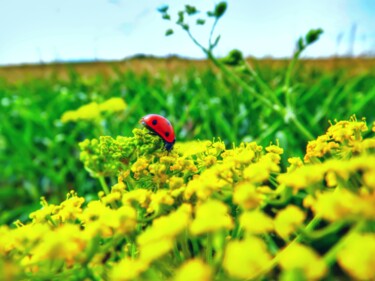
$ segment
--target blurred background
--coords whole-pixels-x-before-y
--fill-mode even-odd
[[[227,11],[218,21],[212,38],[221,37],[213,53],[219,60],[226,57],[233,48],[243,53],[243,59],[226,68],[230,74],[215,66],[176,23],[179,11],[185,11],[185,20],[190,20],[189,31],[205,47],[215,18],[206,16],[206,11],[212,11],[220,1],[171,1],[71,0],[0,0],[0,223],[11,223],[15,218],[27,219],[27,213],[38,208],[40,196],[46,196],[50,202],[59,202],[72,188],[89,200],[101,189],[96,179],[91,178],[79,160],[79,142],[87,138],[97,138],[101,135],[130,136],[142,116],[149,113],[159,113],[170,119],[174,126],[178,142],[199,139],[221,138],[230,147],[244,141],[256,141],[262,145],[279,142],[284,149],[283,166],[287,166],[287,157],[303,156],[307,141],[323,133],[331,120],[347,119],[354,114],[359,118],[366,117],[369,123],[375,121],[375,2],[371,0],[309,0],[303,1],[291,0],[279,1],[227,0]],[[303,134],[286,116],[282,117],[262,104],[251,92],[285,103],[285,92],[289,93],[288,109],[309,133]],[[324,31],[316,42],[309,44],[296,56],[296,42],[311,30],[319,28]],[[171,20],[163,20],[159,8],[168,5]],[[185,4],[194,5],[199,12],[191,16],[186,15]],[[125,102],[123,106],[111,108],[111,101],[118,105],[119,98]],[[205,25],[194,24],[200,17],[205,18]],[[173,28],[174,34],[165,37],[166,30]],[[246,86],[237,83],[233,76],[238,77]],[[117,179],[107,179],[110,184]]]
[[[162,0],[150,1],[102,0],[59,0],[0,0],[0,31],[2,42],[0,49],[0,64],[40,63],[103,60],[119,60],[139,54],[162,56],[173,54],[189,58],[204,58],[204,54],[189,41],[182,32],[166,39],[161,36],[171,24],[161,20],[156,8],[166,4],[170,5],[171,14],[184,7],[184,4],[196,5],[199,11],[211,10],[217,1],[188,1],[188,3]],[[373,56],[375,48],[374,18],[375,4],[373,0],[359,0],[355,1],[345,0],[308,0],[304,1],[288,0],[280,1],[228,0],[229,8],[217,28],[217,32],[222,35],[221,42],[216,51],[217,56],[225,56],[233,47],[241,50],[245,56],[283,58],[291,56],[296,40],[312,28],[322,28],[325,32],[323,37],[305,53],[305,57],[356,56]],[[209,30],[208,26],[194,30],[198,33],[198,38],[205,38]]]

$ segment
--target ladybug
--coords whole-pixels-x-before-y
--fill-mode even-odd
[[[158,135],[164,142],[164,148],[169,152],[171,151],[175,142],[175,137],[174,130],[169,120],[164,117],[160,115],[154,114],[149,114],[141,118],[140,123],[143,125],[148,129]]]

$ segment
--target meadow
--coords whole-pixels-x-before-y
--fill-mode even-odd
[[[373,269],[375,248],[374,176],[375,86],[375,59],[352,59],[300,60],[290,69],[291,60],[246,59],[247,71],[227,66],[247,84],[245,88],[209,62],[177,59],[138,58],[121,62],[38,65],[0,68],[0,233],[0,272],[9,280],[47,280],[56,279],[81,280],[85,277],[95,280],[189,280],[184,277],[196,275],[196,280],[245,280],[281,276],[285,280],[352,278],[361,279],[375,278]],[[160,138],[149,134],[138,122],[147,113],[161,114],[170,120],[176,133],[176,146],[170,154],[163,150]],[[263,104],[286,104],[284,116]]]

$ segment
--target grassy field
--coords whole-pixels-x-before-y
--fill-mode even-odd
[[[178,141],[221,138],[228,144],[248,140],[255,140],[264,146],[279,139],[281,147],[288,148],[291,155],[303,155],[307,140],[292,131],[275,115],[245,93],[205,61],[190,61],[173,58],[168,59],[136,59],[120,62],[15,66],[0,68],[0,96],[2,108],[1,113],[1,157],[2,175],[0,179],[2,196],[0,208],[4,209],[37,201],[41,195],[58,199],[63,198],[68,190],[74,188],[82,194],[90,195],[98,190],[88,175],[82,168],[78,158],[78,142],[101,134],[129,136],[142,116],[149,113],[159,113],[167,116],[174,125]],[[299,111],[303,120],[316,137],[327,129],[329,120],[349,118],[353,114],[373,120],[373,109],[375,105],[375,91],[374,87],[375,59],[330,59],[301,61],[293,75]],[[112,97],[122,97],[129,106],[122,112],[103,116],[101,120],[72,122],[63,124],[60,120],[64,112],[75,109],[91,102],[102,102]],[[288,60],[249,60],[254,67],[271,88],[277,90],[283,82],[283,78]],[[9,221],[16,217],[4,212],[0,221]]]
[[[214,273],[221,280],[243,280],[259,276],[274,278],[282,271],[285,279],[301,277],[309,279],[344,277],[371,279],[375,276],[368,266],[359,274],[346,258],[361,249],[371,257],[375,250],[373,233],[374,227],[374,171],[370,164],[374,157],[375,59],[351,59],[301,60],[292,71],[290,81],[285,83],[289,60],[247,59],[258,77],[241,71],[238,75],[248,85],[246,89],[206,61],[193,61],[177,59],[138,58],[119,62],[10,66],[0,68],[0,233],[13,243],[0,242],[0,273],[6,273],[14,279],[48,280],[53,277],[80,279],[88,276],[94,280],[129,280],[122,276],[141,276],[139,280],[170,280],[176,268],[182,281],[185,272],[198,272],[200,280],[209,280]],[[149,113],[162,114],[170,120],[176,132],[176,145],[170,155],[163,151],[160,139],[141,130],[140,118]],[[276,106],[286,100],[286,113],[282,119],[272,107],[263,106],[262,97]],[[290,251],[287,256],[305,256],[308,262],[296,266],[282,254],[284,247]],[[232,261],[234,256],[255,270],[241,271]],[[355,248],[346,247],[345,241],[357,241],[362,239],[372,245],[367,248],[357,243]],[[240,255],[241,248],[256,249],[258,257]],[[31,239],[22,233],[31,227]],[[340,197],[345,198],[350,206],[340,204]],[[356,240],[347,234],[363,235]],[[124,272],[123,268],[133,268],[132,273]],[[17,250],[17,243],[28,246]],[[176,229],[162,227],[176,224]],[[212,216],[217,224],[209,225]],[[64,250],[59,244],[71,245]],[[159,243],[151,238],[161,236]],[[309,265],[316,267],[313,274]],[[363,257],[363,263],[372,263]],[[350,120],[341,123],[334,120]]]
[[[135,58],[122,61],[93,62],[81,63],[63,63],[28,65],[13,65],[0,67],[0,76],[10,82],[18,82],[36,78],[45,78],[56,77],[60,79],[69,79],[69,70],[73,70],[81,75],[88,76],[95,76],[100,75],[107,78],[115,76],[115,69],[124,72],[129,70],[139,74],[144,72],[155,73],[165,72],[176,73],[183,73],[189,68],[193,68],[202,70],[209,67],[209,62],[205,60],[193,60],[171,57],[167,59],[149,58]],[[373,72],[375,68],[375,59],[371,58],[329,58],[327,59],[310,59],[300,61],[300,67],[307,70],[309,72],[313,69],[331,71],[343,71],[350,75],[354,75]],[[274,71],[272,70],[284,71],[290,61],[286,59],[248,59],[249,64],[256,65],[259,71]]]

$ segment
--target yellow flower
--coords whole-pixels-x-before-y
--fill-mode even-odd
[[[187,204],[182,204],[176,211],[169,214],[153,220],[152,226],[143,231],[137,238],[138,244],[143,245],[166,238],[172,239],[178,235],[188,227],[190,223],[191,219],[191,215],[192,209],[191,205]]]
[[[261,239],[254,237],[249,237],[242,241],[230,241],[226,247],[223,262],[223,266],[230,276],[240,279],[252,279],[257,277],[264,270],[271,260],[271,257],[267,250],[265,243]]]
[[[262,183],[267,180],[270,176],[271,171],[272,172],[279,172],[281,168],[277,165],[280,160],[280,156],[278,154],[274,154],[268,153],[260,158],[259,162],[250,165],[246,168],[244,170],[243,174],[244,178],[253,183]]]
[[[32,250],[33,254],[31,259],[31,263],[37,262],[45,260],[61,259],[65,261],[68,265],[72,265],[76,261],[80,259],[86,246],[87,242],[78,225],[65,224],[57,228],[53,231],[47,232],[44,236],[42,241]]]
[[[106,206],[100,201],[91,201],[83,212],[82,217],[82,222],[85,223],[86,230],[94,236],[98,233],[104,237],[109,237],[113,235],[113,233],[123,233],[123,234],[131,232],[135,229],[136,225],[136,213],[135,209],[128,205],[123,206],[116,210],[113,210]]]
[[[326,168],[322,165],[306,165],[284,174],[280,174],[277,178],[278,182],[283,185],[290,187],[294,190],[295,194],[299,189],[303,189],[311,185],[313,185],[322,181],[324,174]]]
[[[184,158],[203,153],[207,151],[207,147],[211,146],[213,144],[209,141],[192,141],[188,142],[180,142],[175,145],[175,150],[180,152],[181,153],[182,153]]]
[[[293,243],[286,247],[280,254],[280,259],[279,264],[283,270],[301,270],[304,274],[307,280],[314,280],[321,279],[326,275],[327,268],[324,262],[314,250],[301,244]]]
[[[300,157],[291,157],[293,158],[288,158],[288,163],[289,161],[290,165],[287,169],[287,171],[288,173],[293,171],[297,169],[298,168],[303,166],[303,163]]]
[[[172,164],[176,161],[177,157],[175,155],[171,154],[172,155],[165,156],[161,156],[160,159],[160,163],[167,164]]]
[[[194,162],[194,161],[181,158],[177,158],[174,164],[170,166],[170,170],[173,171],[187,171],[192,172],[194,173],[198,171],[198,169]]]
[[[28,245],[33,245],[37,244],[41,240],[42,240],[45,234],[46,233],[52,231],[48,224],[40,223],[31,223],[33,224],[28,224],[20,226],[19,225],[16,229],[12,229],[6,226],[0,226],[0,254],[7,254],[13,250],[17,248],[17,251],[22,251]]]
[[[182,177],[172,176],[169,180],[169,187],[172,191],[173,190],[177,189],[183,186],[184,184],[184,179]]]
[[[245,150],[241,151],[236,154],[235,155],[234,160],[239,163],[242,164],[246,165],[252,163],[250,162],[254,159],[255,155],[254,151],[250,150]]]
[[[196,211],[195,218],[192,223],[190,227],[190,232],[194,235],[201,235],[199,234],[214,232],[221,229],[233,229],[233,222],[231,218],[228,213],[228,207],[223,203],[219,201],[215,200],[210,200],[205,202],[201,205],[197,206]]]
[[[279,155],[283,154],[284,150],[277,145],[271,145],[267,147],[266,146],[265,150],[270,153],[272,153],[279,154]]]
[[[134,202],[138,203],[142,208],[147,208],[150,200],[151,194],[152,194],[151,191],[144,189],[136,189],[131,191],[130,191],[123,194],[122,201],[124,205],[130,205]]]
[[[137,218],[137,214],[135,209],[129,206],[122,206],[115,211],[117,223],[118,224],[114,226],[114,231],[117,233],[123,233],[123,234],[132,232],[135,228],[137,223],[136,218]]]
[[[65,222],[67,220],[73,220],[77,219],[82,212],[82,211],[81,207],[84,202],[85,201],[83,197],[79,197],[75,194],[71,196],[70,196],[58,206],[55,208],[53,218],[55,220],[57,219],[61,221],[61,222]]]
[[[223,141],[216,141],[218,142],[214,142],[212,145],[212,147],[216,150],[212,153],[217,154],[218,154],[225,150],[225,145]]]
[[[269,232],[271,232],[274,228],[274,224],[272,219],[261,211],[250,211],[252,212],[247,212],[243,213],[240,217],[240,223],[241,225],[247,233],[254,234],[263,234]]]
[[[119,193],[121,194],[124,190],[125,192],[126,187],[125,183],[121,180],[119,180],[117,184],[113,185],[111,188],[111,192],[114,193]]]
[[[114,265],[110,273],[110,280],[117,281],[128,281],[136,279],[140,274],[147,270],[148,266],[149,266],[147,262],[137,259],[131,259],[127,257],[123,259],[118,263]]]
[[[203,162],[204,162],[204,166],[206,167],[210,167],[216,163],[217,162],[217,158],[216,157],[212,155],[207,155],[209,156],[204,157]]]
[[[352,278],[362,280],[375,280],[375,272],[374,268],[375,262],[375,234],[371,233],[366,234],[354,234],[350,236],[344,248],[339,251],[337,258],[339,264]]]
[[[368,130],[366,123],[363,121],[359,122],[355,120],[350,120],[352,121],[340,121],[336,123],[336,124],[329,127],[326,134],[336,141],[338,142],[342,142],[346,140],[351,140],[355,139],[360,140],[362,139],[360,133]]]
[[[178,235],[183,231],[187,229],[191,219],[191,205],[183,204],[179,209],[172,213],[154,220],[152,226],[148,228],[144,231],[137,237],[137,241],[140,247],[140,259],[150,262],[162,256],[171,250],[174,244],[174,238]]]
[[[77,110],[73,110],[67,111],[62,115],[61,120],[64,123],[71,121],[86,120],[98,120],[101,116],[101,112],[106,111],[112,111],[112,112],[125,110],[126,106],[125,102],[120,98],[112,98],[100,104],[94,102],[81,106]]]
[[[57,206],[53,204],[43,205],[42,209],[32,212],[29,216],[32,220],[34,223],[49,222],[50,218],[51,220],[52,213],[53,215],[55,211],[57,207]]]
[[[174,198],[171,196],[170,191],[170,190],[161,189],[156,192],[151,194],[151,198],[149,206],[147,209],[147,213],[158,212],[161,206],[164,205],[170,206],[174,204]]]
[[[321,217],[331,222],[336,221],[342,219],[348,219],[355,220],[359,218],[364,218],[375,219],[375,208],[373,207],[375,203],[375,194],[373,193],[368,195],[366,194],[358,195],[351,192],[345,189],[340,189],[333,192],[316,193],[316,198],[311,205],[311,209],[316,215]]]
[[[141,157],[137,159],[137,161],[131,166],[131,170],[134,174],[134,178],[138,180],[141,176],[149,174],[147,168],[149,164],[149,160],[145,157]]]
[[[278,212],[275,218],[275,229],[278,235],[283,238],[286,239],[302,224],[305,218],[305,215],[302,210],[297,207],[293,205],[289,205],[284,209]]]
[[[258,192],[256,187],[252,184],[247,182],[242,182],[238,184],[235,187],[233,194],[233,202],[238,205],[245,209],[252,209],[256,208],[261,205],[264,199],[264,195]]]
[[[332,151],[335,151],[340,146],[338,143],[330,141],[329,137],[325,135],[317,137],[317,140],[309,141],[306,149],[306,153],[304,159],[306,163],[309,163],[312,159],[316,157],[319,158],[323,157],[324,155]]]
[[[100,104],[99,103],[99,107],[100,111],[111,111],[109,112],[121,111],[125,110],[126,106],[127,106],[125,102],[122,98],[116,97],[115,97],[107,100]]]
[[[99,118],[100,116],[100,112],[99,105],[95,102],[93,102],[86,105],[84,105],[77,109],[76,112],[77,119],[88,120],[95,120]]]
[[[357,121],[355,117],[352,117],[350,121],[340,121],[333,125],[333,124],[329,127],[325,135],[318,137],[317,140],[311,141],[308,144],[306,153],[305,158],[305,162],[311,162],[312,159],[316,158],[320,158],[329,153],[332,155],[336,154],[337,152],[341,152],[341,157],[350,156],[352,151],[357,151],[366,148],[359,145],[362,141],[362,133],[368,130],[366,123],[363,121]]]
[[[5,260],[0,259],[0,264],[1,280],[5,281],[22,280],[22,273],[23,269],[21,268],[19,264],[13,263],[4,259]]]
[[[61,118],[61,122],[64,123],[66,123],[70,121],[75,121],[79,118],[78,117],[76,113],[76,111],[70,110],[65,112],[64,112]]]
[[[159,240],[155,240],[150,243],[146,244],[140,246],[140,256],[139,258],[143,261],[149,263],[160,258],[166,254],[171,251],[174,245],[174,241],[168,238],[164,238]]]
[[[178,270],[174,278],[174,281],[208,281],[212,280],[212,271],[211,267],[204,263],[202,260],[198,259],[187,260]]]
[[[375,190],[375,169],[374,169],[370,171],[366,171],[363,175],[363,179],[366,185],[367,186],[373,190]]]
[[[220,191],[224,186],[228,185],[228,181],[223,179],[226,178],[231,177],[231,171],[221,165],[216,165],[209,168],[189,181],[187,184],[184,194],[185,199],[190,199],[193,194],[196,194],[200,200],[206,200],[210,197],[212,193],[216,191]],[[226,175],[224,171],[228,172]]]

